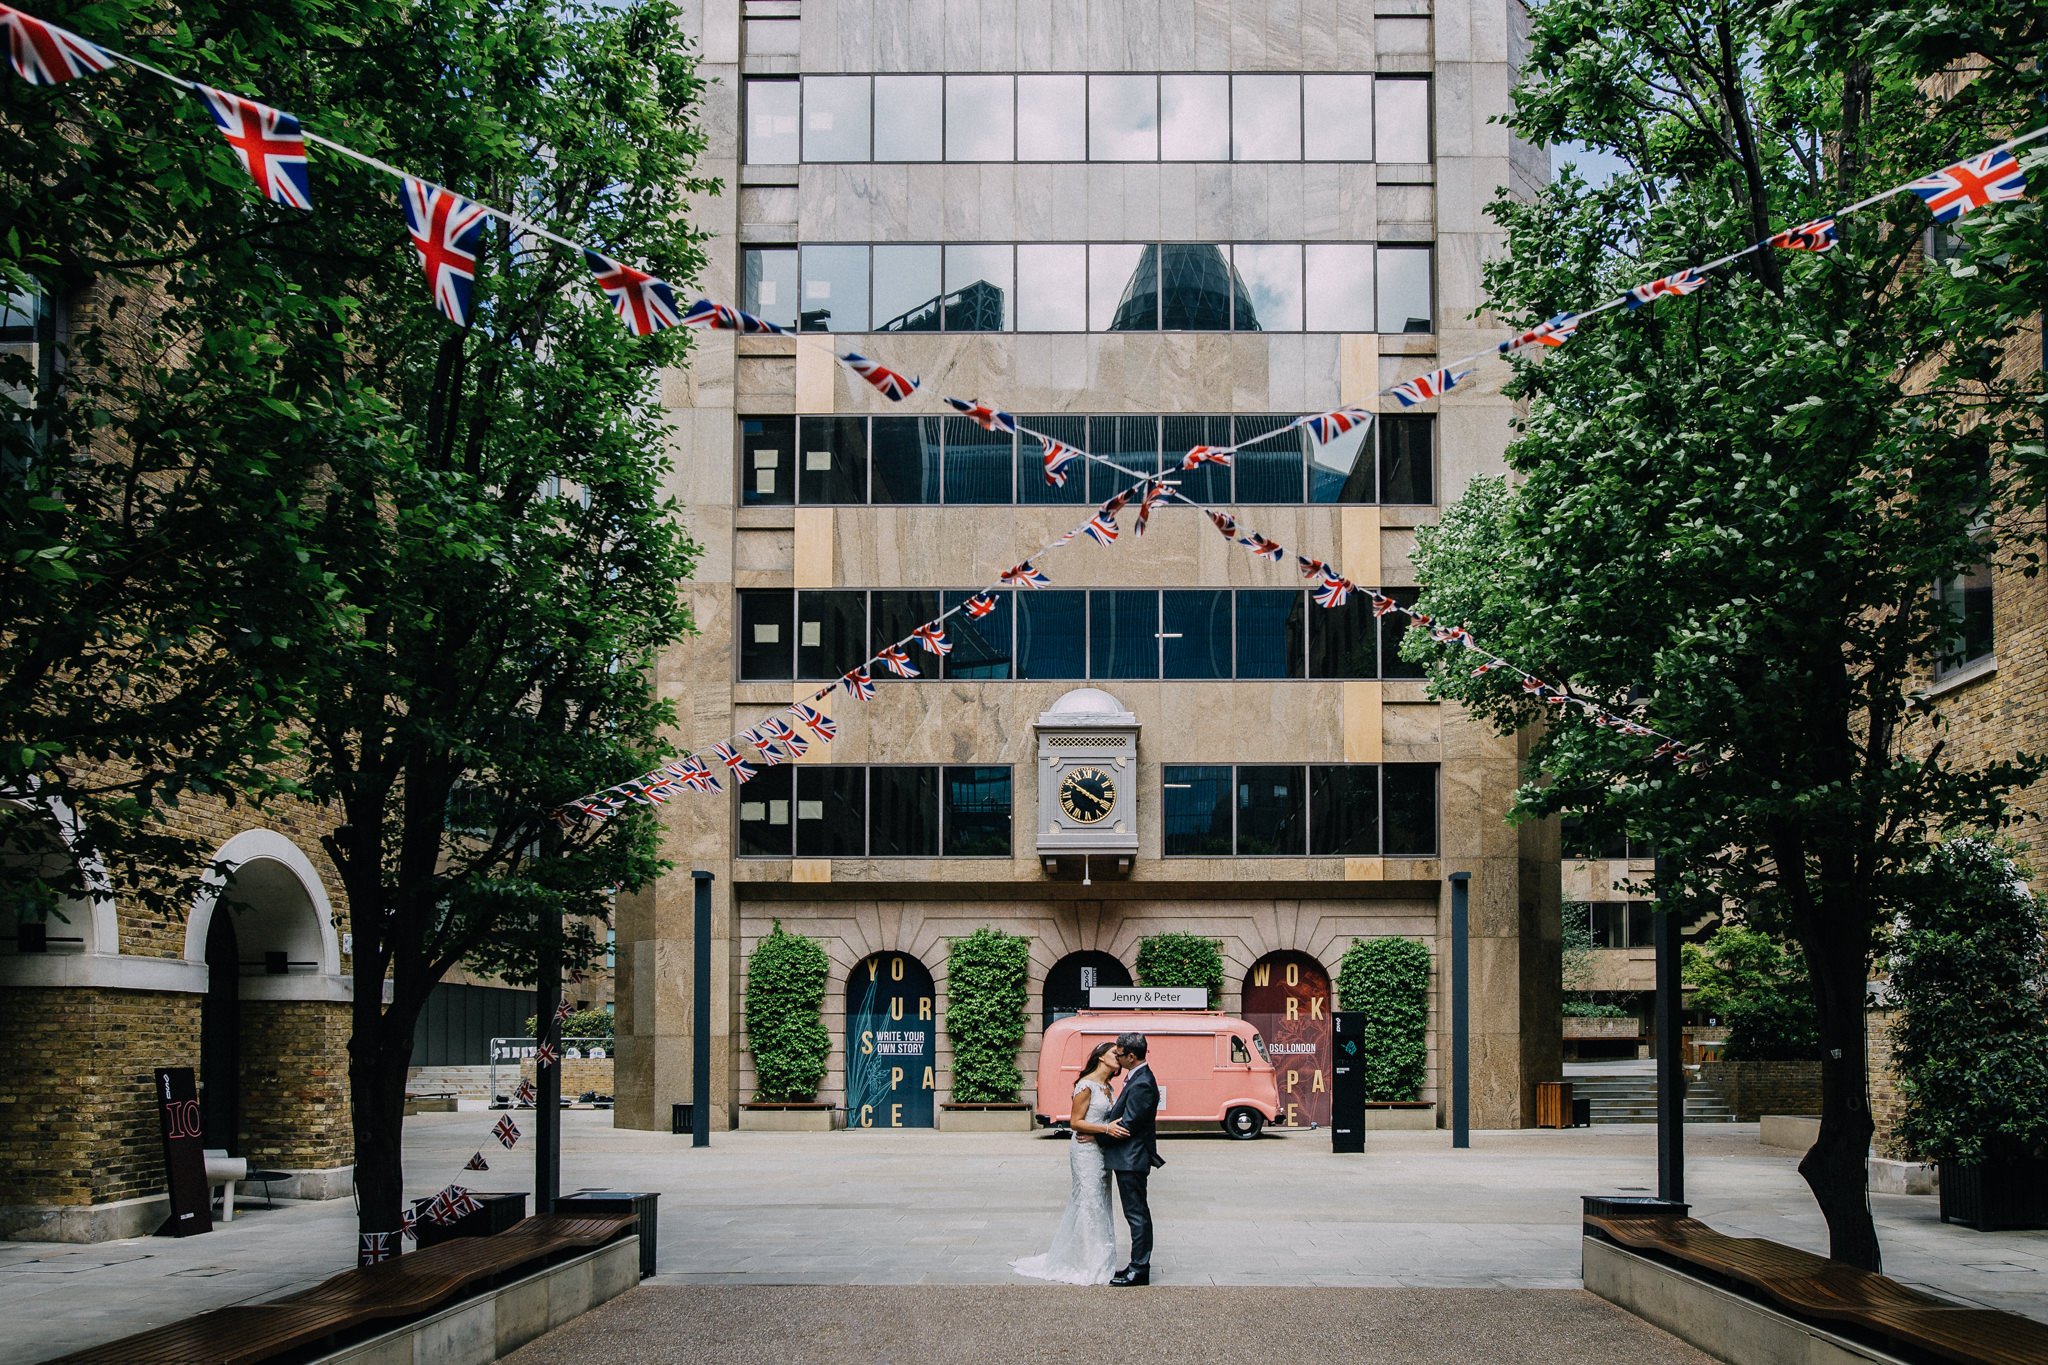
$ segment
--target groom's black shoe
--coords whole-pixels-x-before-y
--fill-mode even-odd
[[[1150,1285],[1149,1268],[1135,1270],[1127,1267],[1114,1275],[1109,1283],[1113,1286],[1120,1287]]]

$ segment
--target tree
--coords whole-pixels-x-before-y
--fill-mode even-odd
[[[1684,943],[1681,953],[1683,982],[1694,991],[1688,1003],[1695,1011],[1718,1019],[1731,1030],[1723,1056],[1731,1060],[1805,1060],[1819,1056],[1813,992],[1804,958],[1796,946],[1739,925],[1723,926],[1702,944]]]
[[[829,1034],[820,1017],[831,966],[825,950],[807,936],[783,929],[778,918],[749,958],[744,1013],[749,1046],[755,1060],[758,1100],[772,1102],[808,1102],[815,1099],[825,1075],[831,1046]]]
[[[1224,968],[1220,941],[1200,934],[1167,932],[1141,938],[1135,962],[1138,985],[1147,987],[1202,988],[1210,1008],[1221,1008],[1224,987]]]
[[[2042,768],[2038,758],[1971,759],[1942,746],[1908,691],[1955,627],[1928,587],[1987,555],[2031,556],[2037,532],[2005,514],[2026,496],[2012,462],[2020,392],[2040,380],[2001,372],[2017,315],[1950,310],[1948,277],[1922,265],[1927,213],[1911,198],[1887,200],[1840,222],[1842,246],[1828,253],[1762,251],[1715,275],[1704,292],[1590,320],[1568,346],[1518,368],[1508,391],[1531,405],[1508,457],[1515,481],[1476,480],[1417,551],[1424,607],[1561,687],[1698,746],[1698,762],[1677,763],[1574,705],[1547,706],[1500,670],[1478,675],[1411,631],[1408,656],[1437,658],[1433,688],[1507,731],[1549,720],[1532,747],[1517,816],[1576,813],[1638,832],[1667,857],[1657,891],[1667,907],[1698,895],[1744,906],[1749,926],[1796,941],[1812,980],[1822,1052],[1822,1132],[1800,1166],[1828,1223],[1835,1258],[1874,1269],[1881,1258],[1863,1187],[1872,1122],[1865,1106],[1864,987],[1889,890],[1945,827],[1999,824],[2006,794]],[[1597,189],[1569,171],[1527,203],[1495,202],[1511,250],[1487,275],[1494,307],[1509,318],[1537,320],[1716,256],[1976,150],[1987,141],[1982,117],[1888,67],[1804,42],[1795,11],[1700,9],[1659,0],[1554,0],[1537,10],[1512,127],[1531,142],[1580,141],[1615,158],[1622,173]],[[1983,228],[1962,229],[1966,259]]]
[[[1364,1091],[1370,1100],[1407,1102],[1419,1098],[1426,1076],[1430,953],[1420,940],[1396,937],[1353,939],[1340,964],[1336,986],[1338,1009],[1364,1015],[1360,1037]]]
[[[948,956],[946,1030],[953,1047],[952,1095],[955,1103],[1004,1103],[1016,1100],[1022,1080],[1016,1057],[1026,1034],[1030,940],[986,926],[950,942]]]

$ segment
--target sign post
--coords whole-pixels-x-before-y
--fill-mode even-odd
[[[159,1111],[171,1215],[166,1228],[173,1235],[181,1237],[211,1232],[210,1191],[205,1174],[203,1134],[195,1073],[191,1067],[155,1068],[154,1091]]]

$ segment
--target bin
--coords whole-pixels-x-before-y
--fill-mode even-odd
[[[464,1237],[488,1236],[507,1230],[525,1218],[528,1195],[524,1192],[487,1192],[471,1191],[472,1195],[483,1207],[448,1224],[435,1223],[424,1215],[429,1200],[415,1200],[414,1209],[419,1215],[416,1227],[417,1245],[422,1248]]]
[[[583,1190],[556,1199],[556,1212],[564,1214],[599,1214],[607,1216],[622,1216],[629,1211],[636,1215],[636,1230],[640,1240],[640,1276],[644,1279],[656,1273],[658,1192],[632,1192],[608,1190]]]
[[[693,1131],[693,1105],[689,1103],[672,1103],[672,1135],[690,1135]]]
[[[1571,1126],[1574,1117],[1573,1090],[1571,1081],[1537,1082],[1535,1097],[1535,1127],[1560,1129]]]
[[[1591,1098],[1574,1097],[1572,1101],[1573,1127],[1590,1127],[1592,1122],[1591,1115]]]

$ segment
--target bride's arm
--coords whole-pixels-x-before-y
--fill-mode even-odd
[[[1086,1121],[1086,1115],[1093,1097],[1093,1091],[1087,1087],[1083,1086],[1076,1089],[1070,1119],[1070,1131],[1080,1135],[1099,1135],[1109,1132],[1107,1126]]]

